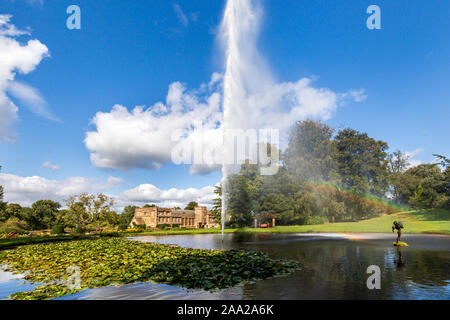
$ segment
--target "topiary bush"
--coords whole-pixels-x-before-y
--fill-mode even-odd
[[[61,234],[65,233],[64,228],[64,226],[60,225],[54,225],[51,229],[51,234]]]

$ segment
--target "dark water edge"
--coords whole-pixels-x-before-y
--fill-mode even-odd
[[[230,300],[272,299],[278,300],[315,299],[415,299],[450,300],[450,236],[426,235],[405,235],[403,240],[411,246],[404,248],[394,248],[392,243],[396,236],[389,234],[226,234],[223,243],[220,235],[214,234],[198,235],[150,236],[131,238],[129,240],[175,244],[187,247],[207,249],[228,249],[235,248],[264,251],[272,258],[298,260],[303,264],[304,269],[286,276],[246,283],[238,287],[212,292],[200,290],[188,290],[175,286],[160,284],[142,283],[85,290],[76,294],[58,298],[62,300],[79,299],[100,300],[120,300],[124,299],[143,300]],[[381,272],[381,290],[368,290],[366,283],[367,279],[370,275],[366,272],[369,265],[379,265]],[[5,299],[7,291],[17,292],[16,280],[1,283],[2,276],[0,272],[0,299]]]

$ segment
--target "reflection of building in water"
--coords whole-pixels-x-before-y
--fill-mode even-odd
[[[218,224],[214,220],[214,218],[210,211],[208,211],[206,207],[199,206],[192,210],[185,210],[162,208],[156,207],[140,208],[135,209],[135,214],[130,224],[131,226],[135,225],[143,225],[154,228],[160,225],[166,225],[177,226],[185,228],[209,228],[218,227]]]

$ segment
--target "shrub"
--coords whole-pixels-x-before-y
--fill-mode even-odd
[[[328,223],[328,219],[325,217],[315,216],[311,216],[306,219],[306,225],[318,225]]]
[[[65,233],[64,228],[64,226],[60,225],[54,225],[51,229],[51,234],[61,234]]]
[[[128,226],[124,224],[122,224],[118,226],[118,230],[120,231],[124,231],[128,229]]]
[[[10,217],[7,221],[0,225],[0,233],[13,233],[22,234],[26,232],[26,230],[27,224],[23,221],[15,217]]]
[[[79,234],[83,234],[84,233],[84,229],[81,227],[79,226],[75,228],[75,233]]]
[[[161,230],[164,230],[170,228],[170,225],[168,224],[161,224],[157,225],[157,228]]]

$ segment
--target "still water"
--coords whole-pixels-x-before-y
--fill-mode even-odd
[[[175,244],[187,247],[213,249],[228,249],[235,248],[264,251],[272,258],[299,260],[302,264],[304,269],[286,276],[252,282],[226,290],[211,292],[200,290],[189,291],[179,287],[159,284],[143,283],[86,290],[60,299],[216,299],[224,300],[235,299],[450,299],[450,237],[433,235],[404,235],[403,240],[410,245],[406,248],[396,248],[391,245],[396,236],[392,234],[292,234],[288,235],[252,234],[232,234],[226,235],[223,243],[220,235],[203,235],[153,236],[130,238],[130,240]],[[375,264],[381,268],[381,290],[368,290],[366,282],[370,275],[366,273],[367,267]],[[0,271],[0,299],[4,299],[7,295],[17,291],[17,280],[1,281],[2,275]]]

